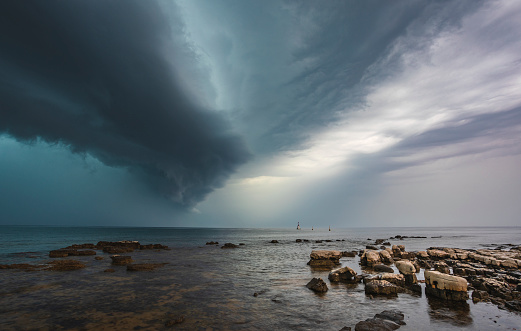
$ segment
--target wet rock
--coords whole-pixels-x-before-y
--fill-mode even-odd
[[[375,245],[380,245],[384,242],[385,242],[386,239],[376,239],[375,241]]]
[[[357,252],[355,251],[343,251],[342,253],[342,257],[355,257],[357,254]]]
[[[118,255],[114,255],[109,257],[112,259],[112,264],[115,265],[126,265],[132,263],[133,261],[131,257],[132,256],[124,256]]]
[[[97,249],[97,246],[91,243],[87,243],[83,244],[74,244],[65,248],[66,249],[73,249],[77,250],[82,249],[91,249],[89,250]]]
[[[506,301],[505,304],[506,307],[511,310],[518,311],[518,312],[521,311],[521,302],[518,300],[514,300],[510,301]]]
[[[115,272],[115,270],[111,268],[107,269],[106,269],[103,271],[107,273],[111,273]]]
[[[279,243],[278,240],[271,240],[270,243]]]
[[[328,250],[313,250],[310,256],[310,260],[308,263],[308,265],[316,267],[333,267],[340,264],[339,260],[342,256],[342,253],[340,251]]]
[[[239,246],[232,243],[226,243],[220,248],[225,249],[231,248],[235,248],[239,247]]]
[[[135,248],[123,246],[106,246],[102,248],[103,252],[110,254],[117,254],[133,252]]]
[[[358,282],[356,277],[357,273],[352,269],[347,266],[342,268],[334,270],[329,273],[328,278],[331,282],[341,282],[354,283]]]
[[[400,256],[402,259],[406,259],[411,260],[415,259],[417,253],[415,252],[408,252],[402,251]]]
[[[49,263],[50,266],[45,270],[58,271],[68,271],[81,269],[86,267],[86,265],[79,261],[75,260],[60,260],[56,261],[53,261]]]
[[[435,271],[427,271],[427,269],[424,273],[425,278],[426,290],[426,294],[447,300],[463,301],[468,299],[467,286],[467,282],[464,278],[456,276],[449,275]]]
[[[428,249],[427,251],[428,255],[432,258],[438,259],[442,259],[449,258],[450,256],[450,254],[442,250],[434,249]]]
[[[308,288],[316,292],[323,293],[327,292],[328,290],[328,288],[325,282],[320,278],[314,278],[305,286]]]
[[[394,260],[391,255],[390,252],[386,250],[383,250],[379,252],[380,258],[382,262],[387,263],[394,263]]]
[[[420,251],[417,253],[417,257],[423,259],[427,259],[429,258],[429,254],[425,251]]]
[[[380,255],[378,251],[369,250],[365,250],[361,257],[361,265],[363,266],[367,266],[371,267],[381,262]]]
[[[373,267],[374,272],[375,271],[380,272],[390,273],[394,273],[394,269],[390,267],[383,264],[378,264]]]
[[[315,243],[322,243],[322,240],[316,240]]]
[[[382,245],[386,246],[390,246],[391,245],[389,241],[385,241],[387,242],[382,243]]]
[[[401,311],[393,310],[387,310],[377,314],[376,314],[374,318],[378,318],[394,322],[395,323],[401,325],[407,325],[404,321],[404,315]]]
[[[385,273],[379,276],[380,280],[384,280],[389,282],[395,285],[403,287],[404,285],[405,287],[405,279],[404,275],[400,274],[389,273]]]
[[[338,331],[351,331],[352,330],[351,327],[344,326],[343,328]]]
[[[150,271],[163,266],[166,264],[164,263],[155,264],[151,263],[143,263],[141,264],[127,264],[127,271]]]
[[[450,269],[446,262],[436,262],[434,265],[435,270],[441,272],[441,273],[450,274]]]
[[[403,289],[385,280],[375,280],[365,284],[365,293],[369,295],[397,295],[397,293],[403,292]]]
[[[69,249],[60,249],[58,250],[53,250],[49,252],[49,257],[51,258],[55,258],[68,257],[70,253],[71,254],[75,254],[75,250]]]
[[[100,256],[96,256],[95,259],[96,260],[103,260],[104,258]]]
[[[211,242],[206,242],[206,245],[218,245],[219,243],[218,242],[210,241]]]
[[[419,264],[418,260],[414,260],[415,261],[412,261],[413,266],[414,266],[416,274],[417,273],[419,273],[421,269],[420,262]]]
[[[23,263],[19,264],[0,264],[0,269],[16,269],[29,271],[33,270],[37,270],[42,268],[42,266],[35,265]]]
[[[377,247],[373,245],[366,245],[366,249],[371,250],[378,250],[378,247]]]
[[[474,290],[472,293],[472,299],[474,303],[481,301],[487,301],[489,300],[489,296],[488,292],[480,290]]]
[[[302,239],[296,239],[297,244],[298,243],[302,242]]]
[[[127,252],[131,252],[135,250],[140,248],[140,243],[137,241],[131,241],[126,240],[122,241],[113,242],[105,241],[99,241],[96,245],[97,248],[102,250],[110,254],[115,254]]]
[[[355,331],[389,331],[398,329],[401,326],[391,321],[381,319],[377,318],[372,318],[374,319],[368,319],[364,321],[358,322],[355,326]]]

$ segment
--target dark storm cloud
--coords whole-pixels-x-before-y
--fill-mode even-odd
[[[241,139],[231,133],[227,123],[218,114],[205,109],[189,97],[178,72],[183,68],[172,67],[171,62],[183,66],[182,59],[190,56],[189,46],[183,43],[183,23],[168,21],[153,1],[0,1],[0,133],[4,132],[20,141],[31,142],[39,138],[50,143],[58,143],[68,146],[73,152],[90,154],[109,166],[125,167],[144,178],[160,193],[168,196],[180,204],[191,206],[202,200],[212,190],[221,186],[231,173],[250,157]]]

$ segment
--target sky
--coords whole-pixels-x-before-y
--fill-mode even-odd
[[[238,227],[295,227],[298,221],[303,228],[388,226],[519,226],[521,202],[521,2],[513,0],[358,1],[126,0],[53,2],[6,0],[0,4],[0,224],[35,225]]]

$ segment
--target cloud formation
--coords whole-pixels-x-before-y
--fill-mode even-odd
[[[0,5],[0,49],[0,131],[20,141],[29,142],[39,139],[49,143],[60,143],[76,153],[88,153],[108,166],[123,167],[142,177],[159,193],[167,196],[180,205],[193,206],[214,189],[222,186],[230,174],[250,157],[248,150],[221,114],[207,108],[204,95],[197,99],[197,82],[205,79],[197,69],[197,60],[184,38],[183,23],[179,18],[166,16],[156,2],[126,1],[106,1],[102,2],[82,1],[51,3],[47,1],[3,1]]]

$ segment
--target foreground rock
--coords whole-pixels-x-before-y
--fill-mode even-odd
[[[364,266],[373,267],[373,266],[381,263],[381,260],[379,252],[374,250],[365,250],[361,257],[360,262],[362,266]]]
[[[56,261],[53,261],[49,263],[50,266],[45,270],[58,271],[65,271],[76,270],[81,269],[86,267],[86,265],[79,261],[75,260],[60,260]]]
[[[408,260],[400,260],[402,261],[397,261],[396,260],[395,265],[399,271],[399,272],[405,276],[405,281],[406,285],[413,285],[417,283],[417,278],[415,274],[416,270],[416,269],[412,262]]]
[[[374,318],[363,321],[357,323],[355,327],[355,331],[386,331],[395,330],[406,324],[404,321],[404,315],[400,311],[392,310],[387,310],[375,315]]]
[[[307,264],[314,267],[318,267],[331,268],[336,266],[340,264],[339,260],[342,256],[342,253],[340,251],[330,250],[313,250],[310,255],[310,260]]]
[[[339,282],[354,283],[358,282],[357,278],[356,277],[357,273],[352,269],[346,266],[342,268],[334,270],[333,271],[329,273],[328,278],[331,282]]]
[[[467,286],[467,281],[461,277],[449,275],[436,271],[426,271],[424,273],[426,286],[425,290],[426,294],[447,300],[464,301],[468,299]]]
[[[320,278],[314,278],[305,286],[308,288],[316,292],[323,293],[327,292],[328,290],[327,284]]]

